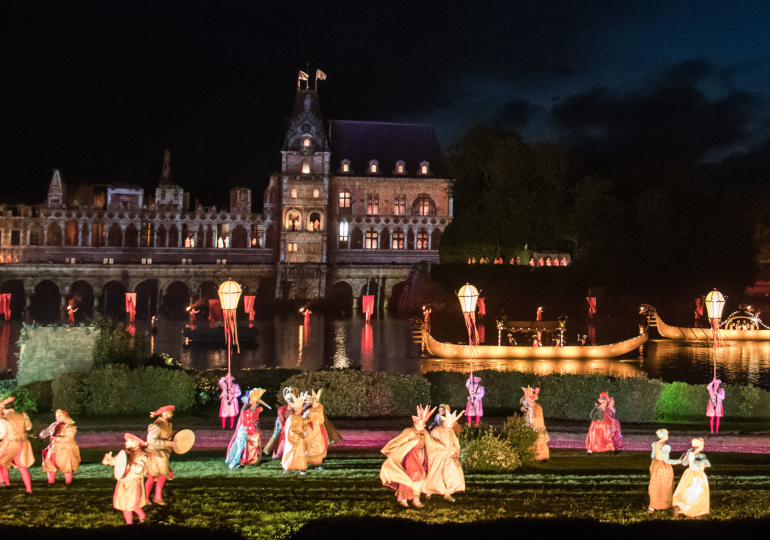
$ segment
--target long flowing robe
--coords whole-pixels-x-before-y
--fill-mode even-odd
[[[219,384],[221,389],[220,400],[221,400],[219,417],[230,417],[237,416],[239,413],[238,399],[242,394],[240,386],[232,382],[228,385],[225,377],[219,378]]]
[[[81,459],[79,448],[75,440],[75,436],[77,429],[74,423],[54,422],[47,428],[40,433],[41,438],[51,437],[48,447],[43,450],[43,459],[42,468],[45,473],[52,472],[71,473],[78,470]]]
[[[452,428],[441,425],[430,432],[430,437],[441,444],[435,450],[428,452],[428,470],[422,491],[427,494],[450,495],[457,492],[465,491],[465,481],[461,463],[459,459],[460,449],[459,441]]]
[[[648,491],[650,499],[649,508],[655,510],[663,510],[672,507],[672,500],[674,488],[674,472],[671,465],[678,463],[678,460],[673,460],[669,459],[670,447],[665,441],[660,440],[652,443],[650,474],[650,481]]]
[[[678,460],[687,467],[681,478],[672,499],[673,506],[677,507],[680,513],[689,517],[695,517],[708,514],[710,510],[710,494],[707,476],[704,471],[705,467],[710,467],[710,462],[703,453],[695,453],[690,449]]]
[[[291,409],[287,405],[283,405],[278,409],[273,434],[266,445],[264,450],[266,454],[272,452],[272,459],[281,459],[284,451],[285,439],[285,433],[284,429],[287,420],[293,413]]]
[[[429,455],[439,449],[441,444],[424,430],[418,431],[412,427],[407,429],[386,444],[380,451],[387,457],[380,470],[380,477],[382,484],[396,490],[396,495],[399,500],[417,498],[422,491],[428,469]]]
[[[469,391],[469,395],[466,406],[465,413],[466,418],[470,419],[473,415],[479,417],[483,416],[483,407],[482,400],[485,394],[485,388],[479,384],[474,382],[469,378],[466,382],[466,387]]]
[[[2,447],[2,452],[0,456],[0,466],[7,469],[11,467],[23,468],[27,468],[34,464],[35,459],[31,444],[27,433],[32,427],[31,422],[26,413],[20,413],[14,410],[10,410],[5,413],[4,418],[8,425],[7,432]]]
[[[147,449],[148,457],[146,474],[157,477],[162,476],[168,477],[170,473],[169,459],[172,450],[169,444],[172,438],[172,423],[165,419],[158,417],[154,423],[149,425],[147,431]]]
[[[113,498],[113,505],[115,509],[123,511],[133,511],[138,508],[141,508],[147,504],[144,480],[144,471],[148,461],[148,456],[146,452],[140,448],[125,451],[128,457],[126,471],[123,477],[117,481],[116,487]]]
[[[262,408],[252,408],[248,404],[244,406],[239,417],[238,427],[229,444],[226,456],[226,463],[230,469],[240,465],[255,465],[260,462],[262,453],[262,441],[261,432],[259,426],[259,418]]]
[[[604,409],[596,405],[591,413],[591,422],[585,443],[586,448],[589,453],[594,453],[612,451],[616,450],[612,441],[611,425],[607,421]]]
[[[614,407],[608,405],[605,411],[605,422],[610,425],[610,434],[612,441],[615,450],[622,450],[623,440],[620,423],[616,418],[616,411]]]
[[[325,419],[323,405],[319,404],[308,409],[305,416],[306,420],[307,462],[312,465],[320,466],[327,455],[328,443],[328,436],[325,425]]]
[[[285,436],[284,451],[281,460],[281,464],[284,471],[295,470],[303,471],[307,469],[307,441],[305,435],[306,427],[304,418],[299,414],[292,414],[288,419],[284,428]]]
[[[3,464],[3,456],[7,449],[10,444],[9,433],[10,435],[10,426],[4,418],[0,412],[0,466],[4,465]]]
[[[545,426],[542,406],[533,400],[523,399],[522,404],[524,408],[527,424],[537,432],[538,437],[533,447],[534,454],[536,460],[549,460],[550,454],[548,444],[550,439]]]

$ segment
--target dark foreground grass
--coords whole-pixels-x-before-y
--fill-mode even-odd
[[[770,460],[762,454],[709,454],[712,514],[700,522],[688,520],[672,521],[671,511],[646,514],[649,454],[638,452],[589,456],[577,450],[555,450],[549,462],[529,466],[512,474],[467,474],[467,493],[458,495],[455,505],[434,497],[423,509],[405,509],[396,504],[393,490],[382,487],[377,476],[383,458],[372,452],[334,457],[328,460],[324,472],[312,471],[302,479],[295,474],[284,475],[277,461],[249,468],[230,471],[224,466],[221,452],[192,452],[173,464],[177,478],[166,486],[168,507],[148,507],[148,525],[141,525],[146,534],[162,533],[167,540],[181,534],[193,538],[212,536],[225,540],[236,535],[257,539],[327,537],[331,531],[338,538],[410,538],[428,531],[446,538],[524,529],[559,534],[571,531],[623,528],[610,534],[646,536],[660,530],[677,531],[683,526],[689,531],[713,532],[761,527],[764,533],[770,523]],[[17,473],[12,473],[13,488],[0,491],[0,535],[5,538],[9,527],[23,527],[26,532],[13,538],[69,538],[88,532],[95,537],[121,538],[125,532],[121,514],[110,506],[114,485],[110,468],[99,465],[103,452],[86,450],[82,467],[71,487],[60,483],[46,488],[42,471],[35,467],[33,495],[25,495]],[[684,469],[677,468],[677,480]]]

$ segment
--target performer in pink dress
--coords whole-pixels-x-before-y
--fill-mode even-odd
[[[591,422],[585,444],[588,453],[595,453],[611,451],[615,450],[612,440],[611,424],[608,421],[609,418],[605,412],[609,404],[609,396],[607,392],[602,392],[590,415]]]
[[[623,443],[623,439],[620,422],[616,418],[616,413],[614,397],[609,397],[608,404],[605,410],[605,421],[610,424],[611,438],[616,452],[622,450]]]
[[[475,417],[476,426],[479,425],[480,419],[483,415],[483,407],[482,400],[485,394],[485,389],[480,384],[482,378],[475,376],[471,373],[465,385],[469,392],[465,412],[469,427],[471,425],[472,417]]]
[[[228,372],[225,376],[221,377],[218,382],[221,389],[221,393],[220,397],[221,403],[219,416],[220,414],[222,425],[222,429],[226,429],[226,419],[230,418],[230,429],[234,429],[234,422],[239,413],[239,404],[238,399],[242,393],[240,387],[235,382],[232,374]]]
[[[714,378],[712,381],[707,387],[709,394],[709,400],[706,413],[710,420],[711,433],[719,433],[720,420],[724,413],[723,408],[723,402],[725,398],[725,392],[724,388],[720,388],[721,380]]]

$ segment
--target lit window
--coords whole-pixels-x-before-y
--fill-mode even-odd
[[[424,229],[418,232],[417,236],[416,249],[428,249],[429,245],[428,242],[428,234]]]
[[[298,191],[296,188],[292,188],[290,191],[290,197],[293,198],[297,198],[298,196]]]
[[[404,239],[404,232],[399,230],[393,233],[392,240],[392,246],[391,244],[392,249],[404,249],[405,242]]]
[[[341,170],[343,173],[347,173],[350,172],[350,164],[349,160],[343,160],[342,163]]]
[[[417,198],[413,204],[412,209],[412,215],[423,216],[436,216],[436,209],[435,204],[429,196],[425,194],[420,194]]]
[[[405,162],[401,160],[400,160],[396,162],[396,165],[395,170],[396,174],[404,174],[405,172]]]
[[[376,194],[368,194],[367,197],[366,215],[377,215],[379,212],[379,196]]]
[[[422,165],[421,168],[421,174],[426,174],[428,173],[428,169],[427,165]]]
[[[302,174],[309,174],[310,172],[310,166],[309,162],[305,161],[302,164]]]
[[[320,196],[320,190],[318,189],[314,189],[313,192],[313,198],[319,198]]]
[[[288,243],[287,246],[287,251],[292,252],[297,252],[297,243]]]
[[[349,225],[347,221],[342,221],[339,226],[339,242],[347,242],[349,239]]]
[[[339,195],[339,208],[350,208],[352,200],[351,193],[346,191],[342,191]]]
[[[406,198],[403,194],[401,195],[395,195],[393,198],[393,215],[406,215]]]
[[[373,228],[371,227],[366,229],[365,244],[365,249],[378,249],[378,232]]]
[[[377,173],[378,171],[378,162],[375,160],[373,160],[369,162],[369,169],[370,173]]]
[[[303,141],[303,146],[306,147],[310,147],[310,140],[309,138],[305,138]]]

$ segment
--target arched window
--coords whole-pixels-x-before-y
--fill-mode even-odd
[[[306,138],[302,140],[303,147],[308,148],[310,147],[311,143],[310,139],[308,138]]]
[[[351,160],[346,159],[342,160],[340,171],[343,173],[347,173],[351,172],[350,161]]]
[[[367,198],[366,213],[368,215],[379,215],[379,198],[378,194],[367,194]]]
[[[312,231],[321,231],[321,215],[316,212],[312,212],[309,217],[308,229]]]
[[[419,195],[412,205],[412,215],[421,216],[436,216],[436,206],[434,201],[425,193]]]
[[[401,160],[400,160],[396,162],[395,171],[394,169],[395,174],[405,174],[406,169],[405,168],[405,162]]]
[[[420,174],[423,175],[428,175],[430,174],[429,163],[430,162],[424,161],[420,163]]]
[[[295,211],[291,211],[287,213],[286,222],[286,230],[291,231],[300,231],[300,214]]]
[[[339,194],[338,206],[340,215],[350,215],[352,212],[352,197],[350,191],[340,191]]]
[[[302,164],[302,174],[309,174],[310,172],[310,165],[309,161],[305,160],[304,160]]]
[[[372,227],[366,228],[365,245],[365,249],[378,249],[378,232]]]
[[[377,174],[379,171],[379,162],[376,160],[371,160],[369,163],[369,172],[373,174]]]

